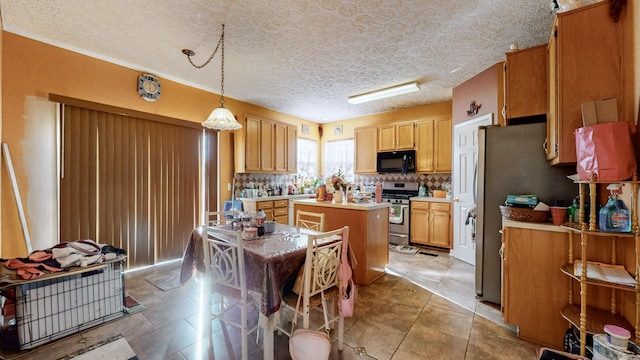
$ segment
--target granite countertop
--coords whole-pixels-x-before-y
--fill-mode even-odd
[[[291,199],[300,199],[311,198],[317,196],[314,194],[298,194],[294,195],[290,195],[268,196],[264,197],[248,198],[239,198],[236,200],[245,201],[255,201],[253,202],[263,201]]]
[[[326,207],[347,209],[364,211],[381,209],[384,208],[388,208],[394,204],[388,203],[377,203],[373,202],[367,203],[349,203],[345,202],[341,203],[335,203],[332,201],[319,201],[316,199],[304,199],[300,200],[295,200],[294,204],[318,206],[321,207]]]
[[[422,196],[418,196],[416,197],[412,197],[408,200],[413,201],[432,202],[443,202],[450,203],[453,201],[450,199],[442,198],[430,197]]]

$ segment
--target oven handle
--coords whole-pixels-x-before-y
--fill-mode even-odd
[[[391,232],[388,234],[391,236],[393,236],[401,238],[407,238],[410,236],[406,234],[393,233]]]

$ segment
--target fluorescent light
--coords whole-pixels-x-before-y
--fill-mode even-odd
[[[348,102],[352,104],[358,104],[366,102],[400,95],[415,92],[420,90],[419,82],[412,82],[387,88],[366,93],[352,96],[349,97]]]

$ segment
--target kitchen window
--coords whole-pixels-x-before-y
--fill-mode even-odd
[[[346,180],[350,182],[354,182],[354,139],[348,139],[346,140],[341,140],[329,141],[325,143],[324,162],[325,177],[329,177],[333,174],[337,173],[339,170],[343,173]]]
[[[304,177],[311,178],[316,178],[318,175],[318,145],[316,141],[302,138],[297,138],[297,164],[298,174]]]

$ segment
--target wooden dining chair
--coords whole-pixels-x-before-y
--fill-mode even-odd
[[[299,210],[297,210],[296,215],[296,226],[299,227],[321,232],[324,231],[324,213],[318,213],[310,212]]]
[[[239,329],[241,334],[241,359],[246,360],[248,356],[248,334],[258,330],[258,321],[261,295],[248,290],[245,274],[245,265],[243,251],[243,241],[240,231],[234,231],[217,228],[209,228],[207,237],[203,237],[203,258],[205,264],[203,313],[205,318],[204,325],[204,332],[207,337],[207,348],[212,359],[213,357],[213,343],[225,343],[221,341],[214,341],[212,337],[212,321],[218,319],[224,327],[230,325]],[[255,323],[249,320],[250,310],[257,311]],[[212,302],[213,295],[219,295],[219,300]]]
[[[284,314],[283,307],[287,309],[287,313],[296,314],[302,318],[302,328],[307,329],[312,328],[321,331],[325,326],[324,321],[320,321],[319,326],[311,326],[311,310],[323,312],[322,300],[328,301],[330,309],[327,313],[328,322],[334,329],[336,321],[338,326],[338,349],[343,350],[344,326],[344,318],[337,307],[340,294],[340,285],[338,274],[341,260],[342,242],[348,240],[348,226],[334,230],[308,236],[308,241],[305,262],[302,271],[303,276],[302,293],[298,295],[294,293],[284,295],[278,316],[281,321],[276,321],[275,328],[290,337],[293,331],[290,321],[284,321]],[[301,306],[296,313],[299,295],[301,299]]]

